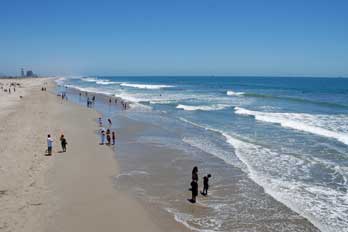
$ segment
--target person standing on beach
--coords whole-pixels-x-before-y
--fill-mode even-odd
[[[112,125],[112,122],[110,118],[108,118],[109,127],[113,126]]]
[[[51,134],[48,134],[47,139],[47,147],[48,145],[47,154],[49,155],[53,154],[52,153],[53,140],[50,135]]]
[[[109,104],[111,104],[112,100],[113,99],[109,98]]]
[[[90,100],[88,96],[87,101],[87,108],[91,107],[90,106]]]
[[[192,171],[192,180],[196,181],[197,183],[198,181],[198,168],[199,167],[195,166]]]
[[[116,137],[114,130],[112,133],[112,145],[115,145],[115,141]]]
[[[64,152],[66,152],[66,148],[67,142],[64,136],[64,134],[62,134],[60,138],[62,150]]]
[[[191,185],[192,199],[190,199],[191,204],[192,203],[196,203],[196,198],[198,194],[198,185],[197,181],[193,180],[192,179]]]
[[[99,126],[102,127],[102,118],[100,117],[98,118],[99,124]]]
[[[100,145],[104,145],[105,143],[105,130],[103,127],[101,130],[101,141]]]
[[[107,143],[107,145],[110,145],[111,143],[111,138],[110,133],[106,135]]]
[[[203,177],[203,189],[202,193],[201,191],[202,195],[207,196],[208,194],[209,183],[209,179],[211,176],[211,174],[207,174],[209,175]]]

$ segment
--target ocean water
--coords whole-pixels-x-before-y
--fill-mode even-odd
[[[193,159],[199,159],[199,150],[240,171],[254,183],[263,188],[266,193],[307,219],[322,231],[348,231],[348,95],[348,78],[296,78],[274,77],[123,77],[101,77],[83,77],[59,78],[56,83],[79,90],[116,96],[131,102],[131,109],[127,111],[120,111],[119,114],[132,120],[149,123],[166,131],[165,135],[143,135],[138,138],[139,143],[154,143],[170,148],[181,149]],[[164,205],[165,209],[179,221],[194,230],[209,231],[228,231],[228,221],[235,213],[227,202],[233,202],[232,198],[223,198],[217,190],[211,199],[202,202],[215,210],[199,218],[195,217],[175,206],[175,202],[171,205]],[[228,166],[222,172],[215,172],[221,177],[212,178],[215,183],[225,184],[229,181],[223,176],[228,176]],[[150,167],[146,170],[132,170],[120,176],[145,176],[152,171]],[[200,162],[210,167],[206,170],[214,172],[217,160],[206,158]],[[152,197],[161,198],[154,193]]]

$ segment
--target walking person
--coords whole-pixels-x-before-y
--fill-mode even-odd
[[[66,148],[67,142],[64,136],[64,134],[62,134],[60,138],[62,150],[64,152],[66,152]]]
[[[115,145],[115,141],[116,137],[114,130],[112,133],[112,145]]]
[[[48,134],[47,139],[47,145],[48,149],[47,150],[47,155],[50,155],[48,156],[52,155],[52,149],[53,143],[53,139],[52,139],[50,134]]]

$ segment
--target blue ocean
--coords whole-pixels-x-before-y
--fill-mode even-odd
[[[86,92],[99,93],[119,97],[130,103],[130,110],[118,112],[129,119],[156,125],[169,133],[179,135],[172,139],[165,136],[142,136],[138,142],[155,141],[165,146],[183,150],[194,158],[196,151],[201,151],[219,160],[232,168],[237,168],[254,183],[264,189],[265,193],[307,219],[322,231],[348,231],[348,99],[348,79],[344,78],[256,77],[176,76],[108,77],[98,76],[96,77],[62,77],[57,80],[58,84]],[[231,194],[229,199],[216,198],[214,209],[217,214],[207,213],[202,220],[194,219],[187,213],[182,213],[174,204],[165,206],[168,212],[175,213],[176,220],[180,221],[192,229],[198,228],[202,231],[228,231],[226,224],[230,217],[227,212],[233,213],[227,202],[232,202]],[[214,172],[213,163],[209,171]],[[215,203],[207,200],[206,205]],[[226,178],[221,183],[229,183]],[[152,172],[150,167],[146,172]],[[205,163],[210,162],[208,158]]]

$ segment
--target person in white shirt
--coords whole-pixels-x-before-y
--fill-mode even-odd
[[[49,133],[47,137],[47,144],[48,148],[47,152],[48,150],[48,155],[51,155],[52,154],[52,150],[53,140],[50,135]]]

